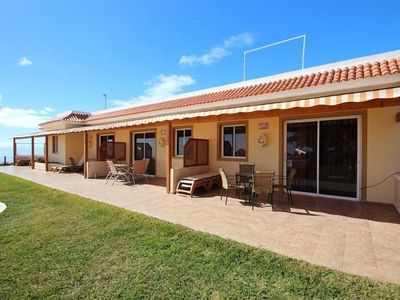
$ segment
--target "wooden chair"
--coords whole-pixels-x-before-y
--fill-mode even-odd
[[[296,169],[292,168],[289,171],[287,176],[282,176],[274,177],[279,180],[279,183],[278,184],[274,184],[274,188],[278,188],[282,189],[282,193],[285,189],[286,190],[288,202],[289,202],[293,205],[292,188],[293,180],[296,173]]]
[[[220,168],[218,168],[221,178],[221,184],[222,182],[221,189],[221,199],[220,197],[221,201],[223,196],[223,192],[225,189],[225,194],[226,198],[225,201],[225,205],[227,205],[228,195],[228,191],[231,189],[239,189],[243,190],[243,186],[242,186],[235,184],[231,184],[228,182],[228,178],[226,174],[225,173],[224,169]]]
[[[267,200],[271,201],[271,205],[273,205],[273,198],[274,188],[273,183],[274,173],[255,173],[254,172],[252,182],[253,180],[252,202],[252,210],[254,210],[254,206],[255,198],[260,195],[263,194],[267,195]]]
[[[151,159],[146,158],[145,159],[139,160],[135,160],[132,169],[132,177],[134,184],[135,182],[135,178],[142,177],[144,177],[146,181],[147,184],[148,182],[148,175],[149,177],[148,171],[148,167],[150,160]]]

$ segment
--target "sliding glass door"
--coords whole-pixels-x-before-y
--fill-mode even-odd
[[[286,150],[285,157],[285,169],[296,168],[296,174],[293,186],[293,191],[357,199],[359,198],[358,188],[360,170],[359,165],[360,148],[359,145],[359,117],[350,117],[348,118],[339,118],[319,119],[295,121],[288,121],[285,126],[286,130],[285,145]]]
[[[156,156],[156,136],[155,132],[144,132],[142,133],[133,133],[133,156],[134,160],[141,160],[145,158],[150,159],[148,169],[148,173],[155,176]]]

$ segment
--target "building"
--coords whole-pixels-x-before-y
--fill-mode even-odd
[[[242,162],[255,163],[256,170],[284,174],[290,167],[297,170],[293,190],[299,193],[360,201],[396,203],[396,194],[400,194],[393,175],[377,186],[365,188],[378,183],[400,169],[400,50],[305,69],[184,94],[154,104],[89,113],[73,111],[41,125],[41,132],[14,137],[14,155],[16,155],[16,139],[45,137],[46,158],[44,165],[36,163],[36,168],[49,169],[50,162],[67,163],[69,156],[78,161],[82,156],[85,163],[85,177],[98,177],[106,174],[105,158],[125,161],[129,163],[139,159],[150,158],[149,173],[159,177],[166,177],[166,192],[174,192],[177,180],[184,175],[199,173],[223,167],[227,173],[234,174]],[[185,167],[183,161],[184,145],[190,138],[208,140],[207,152],[199,150],[206,162],[200,166],[193,162],[190,167]]]

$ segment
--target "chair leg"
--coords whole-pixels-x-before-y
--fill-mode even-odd
[[[226,189],[226,196],[225,205],[227,205],[228,195],[228,189]]]
[[[220,200],[222,200],[223,194],[223,188],[221,188],[221,191]]]
[[[289,193],[292,206],[293,204],[293,200],[292,191],[293,190],[289,189]]]
[[[290,190],[286,189],[287,199],[290,205],[291,202],[290,199],[289,191]]]
[[[272,191],[271,195],[270,193],[271,197],[270,199],[271,203],[272,208],[273,206],[273,199],[274,191]]]
[[[256,194],[252,193],[251,197],[252,207],[253,212],[254,210],[254,205],[255,199],[255,195]]]

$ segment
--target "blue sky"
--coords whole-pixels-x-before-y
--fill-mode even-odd
[[[398,34],[400,27],[400,1],[185,1],[0,1],[0,157],[11,154],[10,136],[17,134],[37,131],[37,123],[68,110],[94,111],[104,108],[102,92],[107,92],[109,107],[131,103],[144,103],[175,94],[235,82],[242,80],[243,51],[252,48],[302,34],[307,34],[306,67],[393,50],[400,49]],[[248,56],[248,78],[254,78],[301,68],[301,40],[257,53]]]

